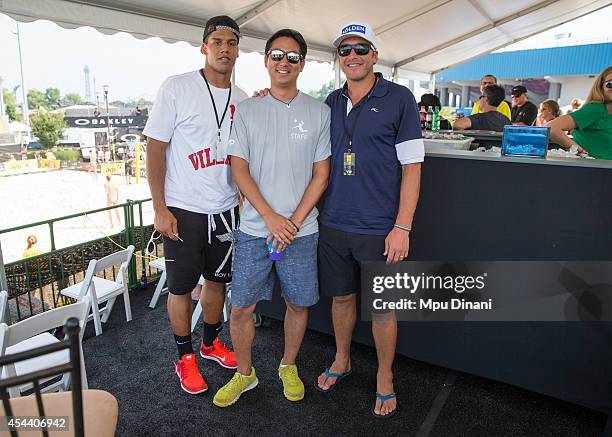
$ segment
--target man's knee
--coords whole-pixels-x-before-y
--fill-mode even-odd
[[[333,302],[334,306],[346,307],[355,305],[356,301],[356,294],[352,294],[340,296],[334,296],[333,298]]]
[[[302,315],[306,313],[307,313],[308,309],[307,307],[296,306],[285,300],[286,306],[288,311],[295,314],[296,315]]]
[[[252,320],[252,315],[256,305],[252,305],[247,307],[232,307],[231,311],[230,320],[231,323],[243,323],[249,320]]]

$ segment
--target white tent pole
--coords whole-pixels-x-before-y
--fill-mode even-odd
[[[341,84],[340,83],[341,80],[340,75],[340,70],[339,59],[337,53],[336,55],[335,53],[333,62],[334,74],[334,85],[335,89],[339,89]]]

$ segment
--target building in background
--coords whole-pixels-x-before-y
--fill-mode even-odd
[[[530,100],[537,105],[543,100],[554,99],[563,107],[568,106],[573,98],[585,99],[592,85],[594,78],[612,62],[612,42],[605,43],[524,50],[489,54],[436,73],[436,91],[443,106],[465,107],[472,106],[480,96],[479,81],[482,76],[489,74],[496,76],[499,84],[505,87],[508,97],[513,86],[521,84],[527,88]]]

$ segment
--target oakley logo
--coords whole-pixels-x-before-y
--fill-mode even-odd
[[[379,112],[380,112],[378,108],[372,107],[370,110],[370,111],[378,113]]]
[[[361,25],[352,24],[343,28],[341,32],[342,34],[343,35],[350,32],[356,32],[364,34],[366,34],[366,27]]]

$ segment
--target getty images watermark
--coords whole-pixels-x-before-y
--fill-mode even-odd
[[[383,262],[364,263],[362,267],[361,288],[361,318],[370,321],[373,314],[393,311],[399,321],[612,321],[612,261],[527,261],[447,262],[433,261],[421,262],[410,261],[387,265]]]
[[[379,295],[388,290],[395,290],[414,295],[419,291],[432,290],[452,291],[458,295],[474,290],[484,290],[487,273],[476,276],[453,276],[427,275],[423,273],[417,276],[399,272],[392,276],[375,276],[372,281],[372,292]],[[373,310],[413,310],[418,309],[434,311],[443,310],[454,310],[458,309],[467,310],[491,310],[493,306],[493,299],[489,298],[482,301],[474,301],[461,298],[453,298],[446,300],[442,300],[437,296],[417,299],[405,297],[389,301],[381,297],[375,298],[372,303]]]

